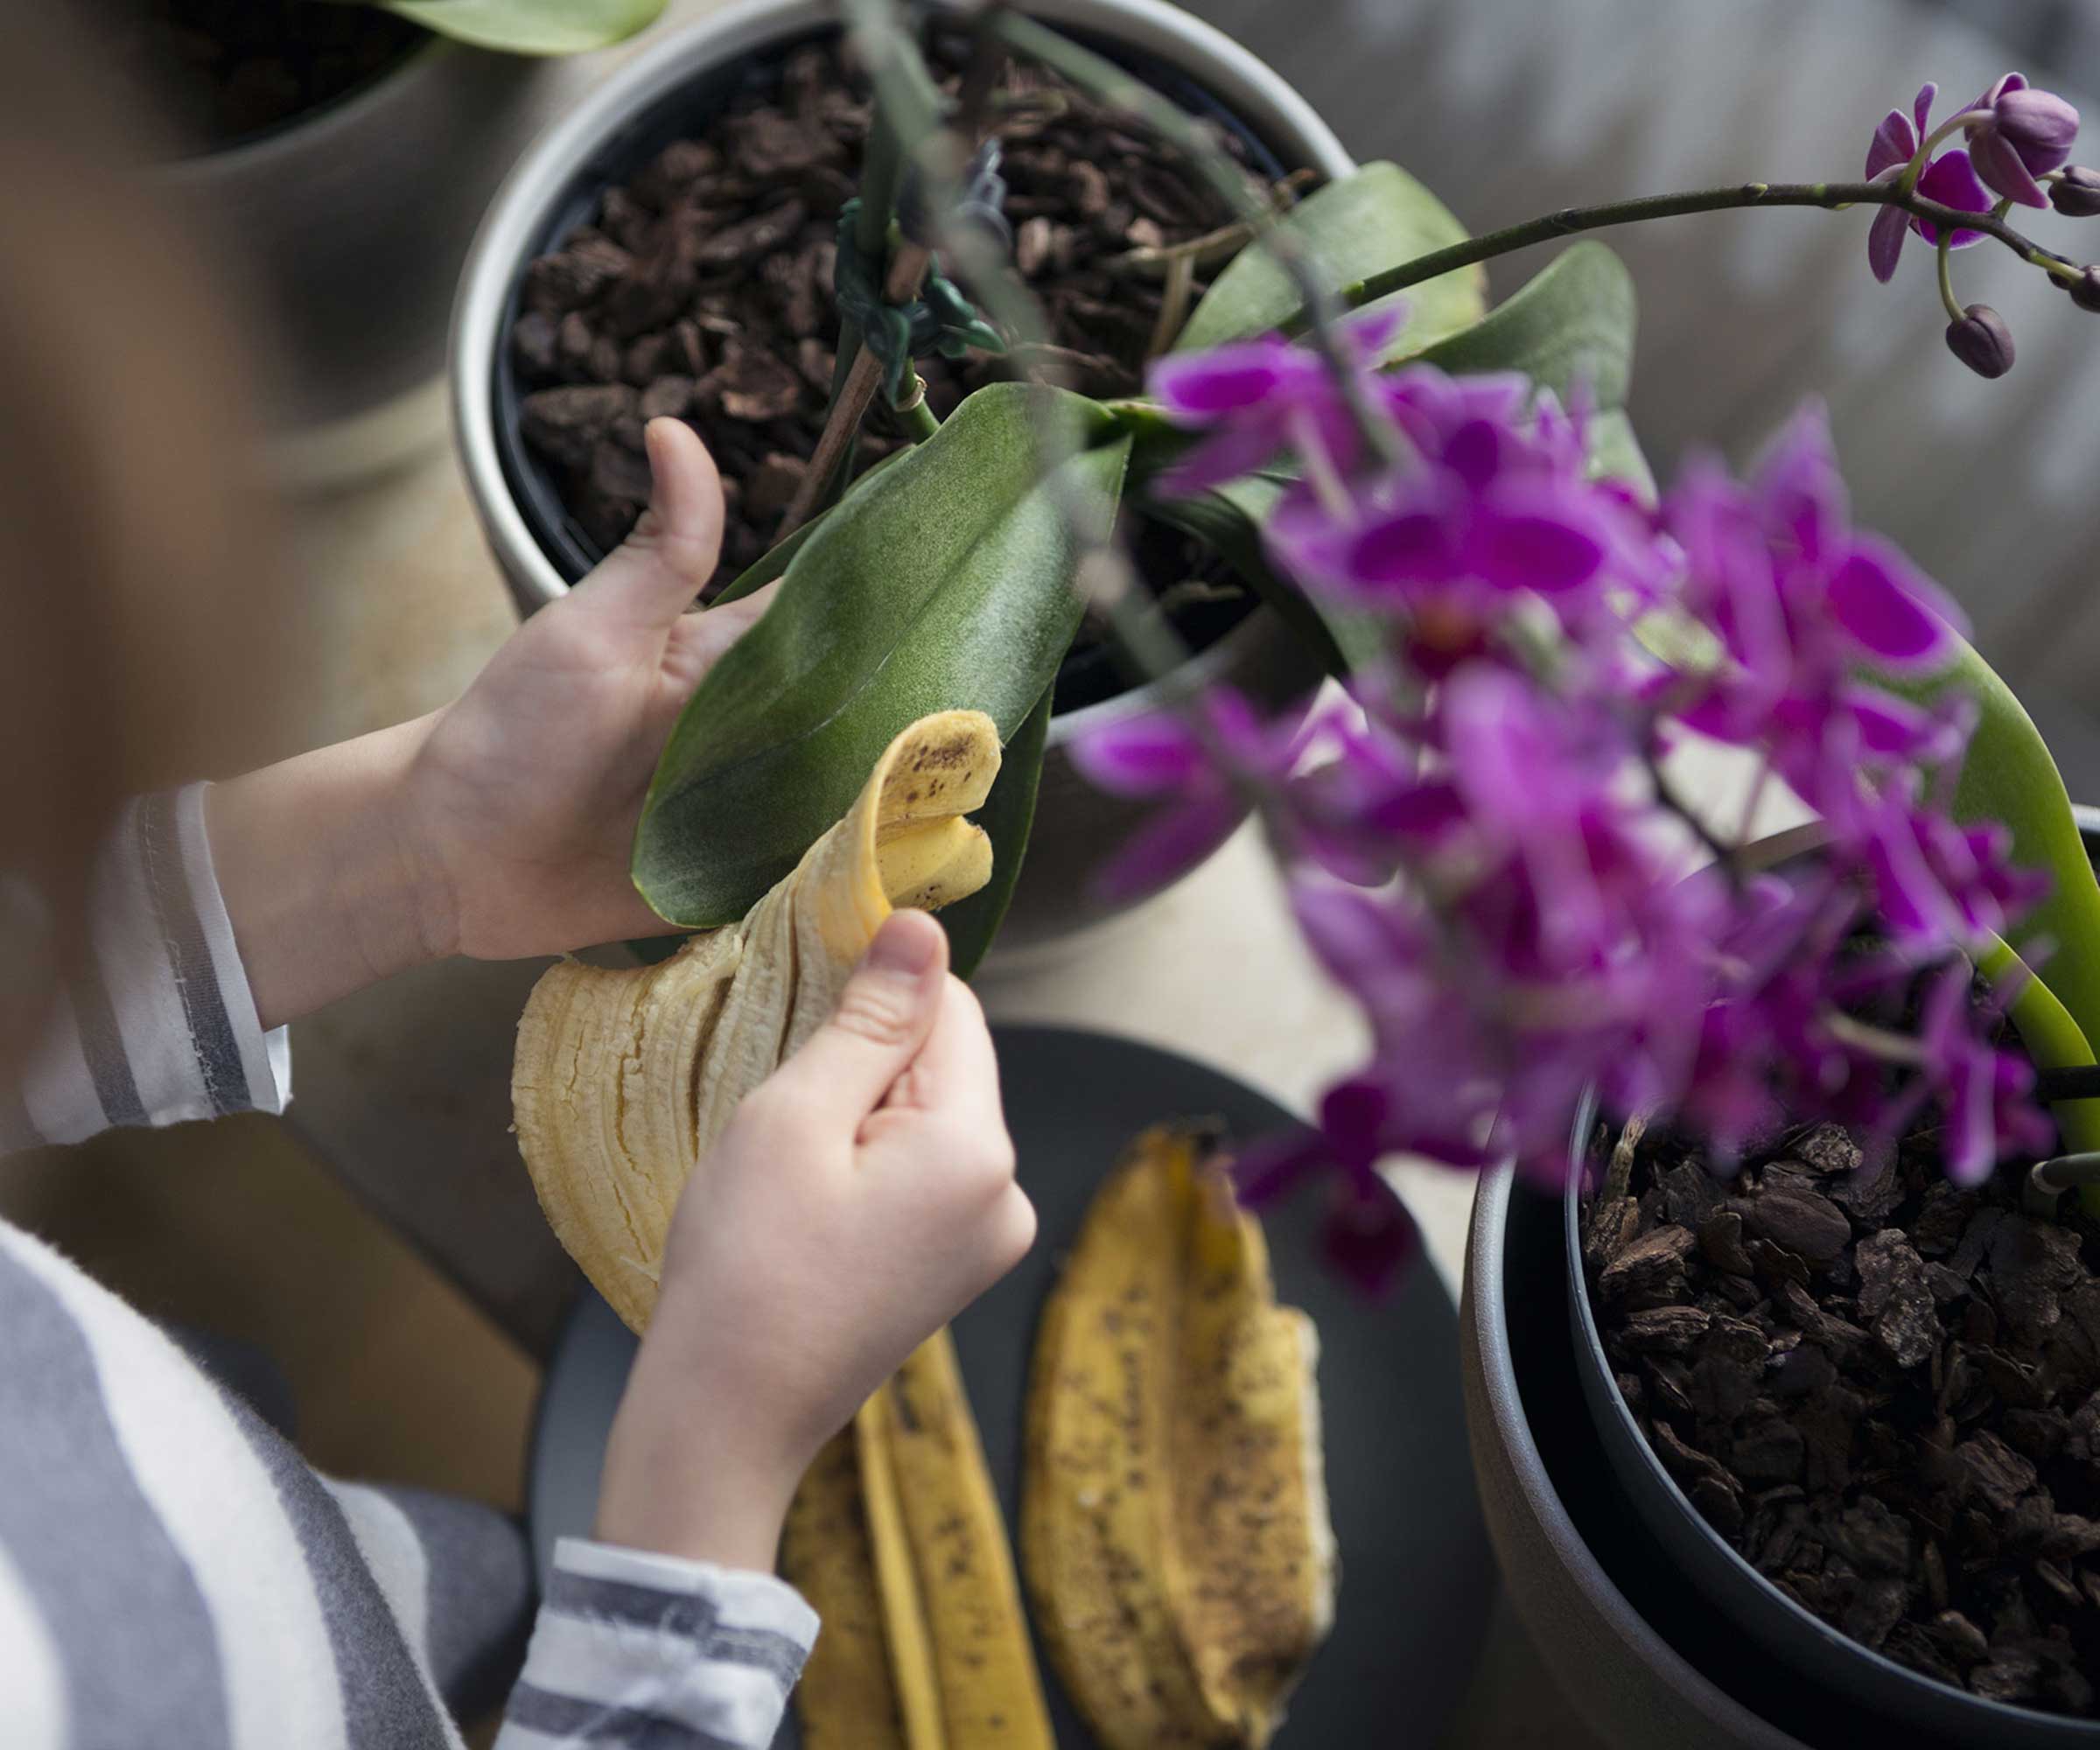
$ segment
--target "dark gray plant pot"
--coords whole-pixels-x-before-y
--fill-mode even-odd
[[[165,164],[157,175],[171,199],[187,204],[192,222],[214,239],[218,256],[246,276],[246,291],[271,327],[270,417],[278,430],[298,430],[367,415],[438,379],[444,368],[448,314],[467,247],[492,192],[524,145],[584,75],[570,62],[502,55],[434,38],[399,66],[361,89],[250,142]]]
[[[745,0],[649,44],[532,146],[499,192],[469,256],[454,315],[450,374],[460,453],[477,512],[522,613],[565,594],[575,560],[553,553],[528,500],[536,489],[507,452],[500,362],[523,265],[618,172],[675,112],[690,123],[732,66],[836,24],[832,0]],[[1102,920],[1149,896],[1140,892],[1111,905],[1100,892],[1098,878],[1149,811],[1102,794],[1075,771],[1068,750],[1090,728],[1132,710],[1157,707],[1204,681],[1227,682],[1271,709],[1305,696],[1320,679],[1318,662],[1265,607],[1169,680],[1053,719],[1032,845],[1001,941],[1013,947],[1052,939]],[[1355,162],[1319,116],[1278,75],[1222,32],[1163,0],[1026,0],[1028,13],[1178,73],[1217,101],[1284,164],[1314,168],[1329,179],[1348,174]]]
[[[1986,1745],[2008,1750],[2059,1750],[2100,1746],[2100,1724],[1990,1700],[1920,1674],[1856,1642],[1803,1607],[1755,1569],[1704,1520],[1649,1446],[1619,1390],[1597,1326],[1582,1264],[1579,1220],[1582,1167],[1596,1112],[1586,1101],[1571,1138],[1572,1171],[1561,1200],[1562,1276],[1569,1303],[1572,1362],[1592,1421],[1624,1496],[1647,1529],[1700,1592],[1774,1660],[1902,1726],[1919,1746]],[[2089,852],[2100,849],[2094,810],[2077,809]]]
[[[1474,1203],[1461,1309],[1461,1358],[1468,1433],[1484,1516],[1511,1602],[1573,1711],[1604,1743],[1623,1750],[1806,1750],[1806,1741],[1773,1726],[1698,1662],[1704,1645],[1682,1650],[1656,1623],[1682,1625],[1679,1613],[1658,1599],[1656,1564],[1637,1539],[1620,1536],[1624,1522],[1567,1364],[1566,1298],[1559,1291],[1558,1203],[1516,1184],[1510,1169],[1484,1177]]]
[[[1606,1742],[1641,1750],[1679,1746],[1861,1746],[1899,1732],[1907,1750],[2100,1744],[2100,1725],[1985,1702],[1913,1673],[1844,1638],[1783,1597],[1706,1525],[1642,1440],[1603,1362],[1574,1245],[1570,1201],[1522,1187],[1508,1170],[1484,1180],[1475,1202],[1461,1317],[1467,1419],[1488,1529],[1515,1605],[1574,1707]],[[1766,842],[1774,861],[1814,843],[1813,828]],[[2100,809],[2076,809],[2090,849],[2100,849]],[[1584,1145],[1587,1122],[1578,1122],[1573,1146]]]

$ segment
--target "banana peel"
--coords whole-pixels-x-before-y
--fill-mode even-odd
[[[694,936],[659,966],[612,970],[564,959],[539,980],[520,1020],[512,1084],[514,1130],[538,1198],[556,1236],[630,1329],[642,1331],[655,1303],[664,1245],[681,1190],[744,1098],[830,1016],[853,968],[892,906],[938,907],[973,894],[990,878],[992,850],[983,830],[962,817],[984,802],[1001,763],[997,726],[984,713],[951,710],[920,718],[892,740],[851,808],[738,924]]]
[[[795,1704],[805,1750],[911,1750],[894,1673],[860,1465],[857,1424],[850,1424],[830,1440],[802,1481],[787,1516],[780,1549],[780,1572],[801,1592],[822,1620],[821,1633],[796,1690]]]
[[[1332,1624],[1337,1562],[1326,1501],[1316,1384],[1317,1333],[1303,1312],[1278,1306],[1260,1225],[1237,1208],[1208,1131],[1169,1126],[1144,1133],[1098,1194],[1039,1326],[1028,1405],[1020,1535],[1023,1564],[1039,1629],[1054,1666],[1106,1750],[1266,1746],[1280,1721],[1285,1699]]]
[[[1000,765],[996,725],[981,712],[944,712],[919,720],[891,743],[851,809],[738,925],[695,936],[657,967],[611,970],[564,960],[541,978],[521,1019],[512,1083],[520,1150],[556,1235],[628,1326],[640,1333],[653,1312],[665,1242],[680,1193],[744,1097],[824,1023],[869,942],[893,906],[934,908],[975,893],[990,877],[990,840],[962,816],[983,804]],[[797,1691],[798,1713],[808,1750],[1050,1750],[1054,1744],[1004,1525],[947,1332],[926,1343],[821,1452],[799,1487],[783,1530],[782,1571],[817,1609],[824,1627]]]
[[[878,1582],[911,1750],[1052,1750],[1054,1740],[1028,1633],[1006,1531],[948,1332],[943,1329],[920,1347],[858,1415],[855,1428]]]
[[[781,1573],[810,1600],[825,1623],[794,1698],[808,1750],[1054,1750],[1054,1744],[1004,1526],[948,1333],[943,1329],[921,1346],[830,1445],[797,1493],[782,1543]]]

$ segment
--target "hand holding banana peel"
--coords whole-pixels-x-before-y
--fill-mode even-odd
[[[922,912],[899,912],[883,926],[830,1020],[741,1107],[698,1168],[704,1194],[683,1199],[669,1235],[657,1305],[608,1448],[598,1534],[606,1540],[770,1569],[788,1503],[819,1448],[919,1344],[1020,1258],[1034,1236],[1033,1211],[1015,1183],[989,1036],[975,998],[946,971],[946,937]]]
[[[990,875],[990,846],[964,816],[984,800],[999,763],[994,725],[975,712],[942,712],[906,727],[886,749],[852,808],[738,924],[694,938],[662,965],[615,972],[564,962],[542,978],[520,1023],[513,1096],[521,1148],[554,1230],[613,1307],[645,1338],[607,1448],[598,1531],[603,1539],[755,1568],[781,1563],[826,1624],[797,1703],[809,1750],[1047,1750],[1054,1741],[1006,1531],[945,1323],[1026,1253],[1035,1230],[1001,1114],[993,1047],[974,997],[947,972],[946,936],[921,911],[975,892]],[[1260,1750],[1332,1618],[1334,1558],[1325,1505],[1311,1321],[1276,1304],[1259,1226],[1237,1209],[1211,1138],[1186,1128],[1148,1131],[1104,1186],[1043,1318],[1032,1382],[1022,1540],[1039,1628],[1066,1686],[1109,1750]]]
[[[981,803],[998,767],[997,732],[976,712],[925,718],[892,742],[853,808],[739,924],[694,938],[662,966],[613,972],[564,961],[541,980],[520,1023],[513,1097],[521,1147],[555,1232],[627,1323],[648,1333],[609,1449],[598,1531],[607,1539],[766,1568],[795,1484],[822,1444],[926,1337],[1018,1259],[1033,1237],[1033,1212],[1016,1185],[990,1038],[974,997],[947,972],[945,936],[925,914],[891,906],[945,903],[975,891],[990,874],[989,846],[963,815]]]

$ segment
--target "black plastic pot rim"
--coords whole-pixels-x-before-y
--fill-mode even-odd
[[[1578,1111],[1570,1141],[1570,1170],[1563,1194],[1563,1222],[1569,1291],[1579,1332],[1580,1360],[1602,1382],[1606,1397],[1643,1468],[1642,1479],[1620,1476],[1628,1490],[1639,1489],[1644,1480],[1652,1496],[1664,1501],[1749,1584],[1761,1606],[1823,1642],[1842,1660],[1857,1660],[1886,1684],[1918,1685],[1951,1711],[1973,1712],[1975,1730],[1988,1731],[1993,1724],[2026,1732],[2053,1732],[2067,1742],[2100,1743],[2100,1721],[2033,1709],[1981,1697],[1901,1664],[1830,1625],[1783,1592],[1707,1522],[1653,1451],[1624,1398],[1605,1351],[1584,1270],[1580,1227],[1580,1201],[1587,1175],[1589,1141],[1600,1116],[1595,1090],[1586,1090]],[[2100,811],[2080,810],[2100,826]],[[1686,1580],[1698,1586],[1699,1576],[1687,1572]],[[1726,1601],[1715,1600],[1717,1607],[1727,1612]]]

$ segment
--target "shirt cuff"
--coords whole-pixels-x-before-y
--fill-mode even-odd
[[[89,950],[54,1001],[46,1034],[27,1061],[16,1101],[0,1102],[0,1148],[79,1141],[112,1126],[165,1124],[248,1110],[282,1113],[291,1093],[290,1046],[284,1028],[263,1032],[214,872],[204,822],[204,784],[128,802],[98,853],[89,880]]]
[[[771,1575],[566,1537],[559,1542],[522,1676],[512,1697],[497,1750],[528,1750],[571,1740],[760,1749],[769,1745],[818,1631],[816,1614],[793,1588]]]

